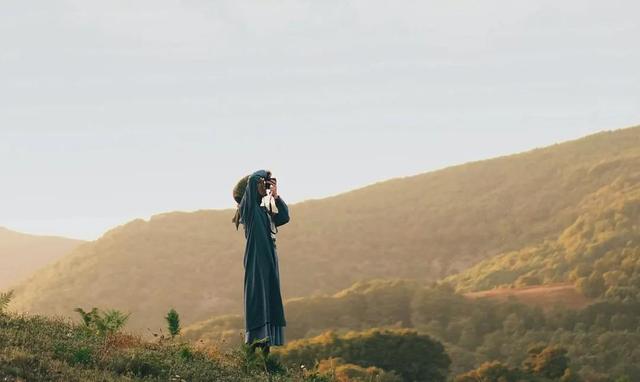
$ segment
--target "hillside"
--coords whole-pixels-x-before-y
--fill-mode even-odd
[[[452,276],[447,279],[463,291],[484,290],[496,287],[539,285],[561,282],[571,282],[583,294],[589,297],[604,297],[623,300],[627,298],[640,299],[640,158],[629,159],[615,164],[619,169],[627,166],[625,175],[621,175],[612,182],[585,198],[579,205],[580,213],[576,220],[556,237],[522,249],[506,253],[486,260],[459,275]]]
[[[280,229],[278,250],[284,299],[335,292],[365,278],[394,277],[433,280],[465,269],[484,259],[534,246],[556,238],[584,214],[585,200],[597,198],[597,193],[617,180],[623,179],[638,168],[640,157],[640,126],[596,134],[575,140],[508,156],[462,164],[415,176],[394,179],[328,198],[290,205],[291,222]],[[130,328],[143,331],[161,326],[163,314],[172,306],[181,312],[186,325],[220,314],[238,314],[242,312],[242,260],[244,239],[242,231],[236,232],[231,222],[234,210],[226,210],[168,213],[155,216],[148,221],[137,220],[111,230],[98,240],[82,247],[36,274],[17,288],[13,309],[70,315],[74,307],[112,307],[131,312]]]
[[[335,382],[328,378],[320,378],[314,373],[301,374],[299,370],[284,367],[272,357],[250,352],[246,345],[223,352],[215,348],[197,347],[174,338],[158,337],[152,343],[130,333],[113,330],[106,333],[97,333],[83,324],[75,324],[59,317],[48,317],[36,315],[24,315],[4,314],[0,308],[0,381],[7,382],[41,381],[60,382],[186,381],[251,382]]]
[[[381,279],[355,283],[350,287],[332,295],[312,296],[288,300],[285,309],[290,320],[285,335],[287,342],[278,352],[301,354],[312,350],[317,339],[325,336],[328,331],[340,335],[353,331],[410,329],[429,336],[443,343],[452,361],[451,372],[455,375],[480,367],[483,363],[494,360],[515,368],[530,356],[529,349],[542,345],[560,346],[567,349],[572,362],[571,368],[585,377],[585,381],[613,382],[626,375],[632,381],[640,380],[640,353],[636,351],[640,345],[639,300],[618,301],[614,299],[587,300],[568,285],[514,288],[510,292],[515,299],[505,298],[506,292],[491,294],[476,293],[463,295],[454,291],[450,285],[434,283],[426,285],[413,280],[397,280]],[[183,338],[194,343],[231,348],[240,345],[244,318],[240,315],[225,315],[187,326],[182,333]],[[576,298],[583,304],[570,309],[564,298]]]
[[[38,269],[56,260],[69,253],[84,242],[79,240],[50,236],[42,236],[30,235],[12,231],[0,226],[0,263],[3,265],[0,268],[0,290],[8,288],[12,285],[25,278]]]
[[[326,330],[346,329],[351,330],[365,330],[370,328],[391,327],[415,328],[423,324],[421,317],[414,315],[414,309],[426,301],[416,301],[417,296],[425,297],[424,290],[430,291],[429,286],[412,280],[402,279],[374,279],[357,283],[332,295],[326,295],[289,299],[284,306],[290,321],[286,329],[286,338],[291,341],[316,335]],[[439,295],[441,305],[446,300],[452,303],[448,311],[456,311],[451,307],[465,305],[472,306],[477,302],[523,304],[533,309],[540,308],[544,311],[549,312],[560,307],[575,310],[582,309],[595,302],[578,292],[572,284],[557,284],[542,286],[494,289],[489,291]],[[239,345],[244,323],[242,315],[221,315],[189,325],[183,329],[183,337],[191,341],[225,347]],[[454,316],[451,320],[464,320],[465,316]],[[430,332],[430,334],[441,336],[442,332]],[[448,314],[443,310],[442,315]]]

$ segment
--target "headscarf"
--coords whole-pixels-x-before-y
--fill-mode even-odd
[[[234,199],[237,203],[237,209],[235,215],[232,220],[236,227],[236,230],[238,230],[239,225],[241,222],[241,204],[248,182],[250,174],[240,179],[235,186],[232,193]]]
[[[238,231],[239,224],[243,222],[241,211],[242,209],[242,204],[244,200],[244,196],[250,175],[241,178],[234,187],[232,194],[234,199],[237,203],[237,209],[232,221],[235,225]],[[275,198],[269,193],[262,198],[260,206],[265,208],[271,215],[277,214],[278,210],[276,205]],[[263,172],[268,177],[270,176],[271,172],[267,170],[260,170],[255,173]]]

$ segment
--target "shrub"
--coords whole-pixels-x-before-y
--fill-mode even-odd
[[[179,315],[173,307],[168,313],[165,319],[167,321],[168,327],[169,332],[172,338],[179,334],[181,330],[180,325],[180,320]]]
[[[76,308],[74,311],[78,312],[81,316],[85,326],[87,328],[100,336],[104,336],[108,334],[112,334],[117,332],[124,326],[130,315],[130,313],[126,314],[114,309],[103,312],[94,307],[89,313],[80,308]]]

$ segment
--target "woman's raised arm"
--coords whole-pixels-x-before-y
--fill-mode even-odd
[[[290,219],[288,207],[282,198],[279,196],[275,199],[278,210],[278,213],[274,215],[273,219],[276,226],[280,226],[288,223]]]
[[[259,170],[248,176],[248,180],[244,195],[240,204],[241,215],[246,227],[252,224],[256,209],[259,207],[258,190],[257,192],[258,181],[262,178],[266,178],[269,173],[265,170]]]

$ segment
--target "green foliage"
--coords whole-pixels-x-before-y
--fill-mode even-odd
[[[138,336],[120,332],[113,332],[105,336],[97,336],[91,331],[87,331],[85,323],[77,324],[58,316],[51,318],[40,316],[10,314],[0,315],[0,381],[47,381],[56,382],[79,381],[96,382],[133,381],[201,381],[238,382],[331,382],[318,375],[301,374],[298,369],[293,370],[283,367],[275,357],[260,358],[260,354],[256,355],[257,361],[253,366],[247,365],[245,357],[239,356],[240,347],[227,352],[214,348],[198,348],[191,344],[175,341],[146,342]]]
[[[98,308],[94,307],[90,312],[86,312],[81,308],[77,307],[74,311],[80,314],[83,321],[84,325],[88,327],[92,325],[100,319],[99,311]]]
[[[15,291],[11,290],[7,292],[0,293],[0,314],[5,310],[13,297]]]
[[[512,369],[502,363],[495,361],[483,363],[476,369],[455,377],[454,381],[457,382],[525,382],[528,380],[523,378],[523,374],[520,370]]]
[[[100,336],[104,336],[108,334],[112,334],[119,331],[125,324],[130,314],[124,314],[118,310],[112,309],[103,312],[94,307],[90,312],[86,312],[81,308],[74,309],[74,311],[80,314],[86,328]]]
[[[566,355],[567,351],[566,349],[558,347],[535,347],[529,350],[529,357],[524,363],[525,372],[526,371],[532,374],[550,379],[558,379],[563,376],[569,364],[569,360]]]
[[[358,365],[347,363],[341,357],[330,357],[329,359],[321,360],[318,364],[316,368],[319,374],[326,376],[332,381],[351,381],[356,382],[360,381],[365,382],[371,381],[382,382],[404,382],[403,378],[393,371],[389,372],[376,366],[363,367]]]
[[[256,340],[251,344],[242,343],[239,347],[241,349],[242,365],[244,371],[248,373],[262,370],[269,374],[284,374],[287,372],[286,368],[282,365],[278,358],[274,357],[271,353],[267,354],[261,350],[258,344],[266,342],[266,338],[261,340]]]
[[[317,335],[329,328],[344,328],[356,330],[363,330],[373,327],[411,327],[411,303],[415,293],[424,285],[416,280],[384,279],[360,280],[348,288],[330,296],[318,296],[290,299],[284,304],[287,315],[287,338],[294,339]],[[224,315],[188,326],[184,330],[183,335],[185,339],[213,343],[221,339],[232,345],[240,345],[236,333],[244,327],[243,317],[239,315]]]
[[[173,308],[172,307],[165,318],[167,322],[169,332],[172,338],[179,334],[181,330],[180,325],[180,320],[179,315],[175,309]]]
[[[540,346],[530,349],[529,353],[529,357],[524,363],[522,368],[511,368],[497,361],[489,362],[484,363],[476,369],[458,376],[453,380],[456,382],[475,382],[479,381],[486,382],[549,382],[553,381],[558,382],[576,382],[580,380],[574,376],[568,366],[569,361],[566,355],[567,350],[557,347],[548,347]]]
[[[72,365],[80,364],[85,365],[87,365],[91,363],[92,359],[92,353],[91,349],[82,347],[82,348],[77,349],[74,351],[72,359],[70,361]]]
[[[332,357],[340,357],[347,363],[368,367],[373,366],[397,373],[406,380],[415,381],[446,381],[451,361],[446,353],[442,344],[425,335],[420,335],[415,330],[403,329],[388,330],[373,329],[363,332],[357,332],[353,331],[341,336],[332,331],[326,332],[320,336],[309,339],[293,341],[282,349],[274,351],[286,365],[313,365],[320,360]]]

